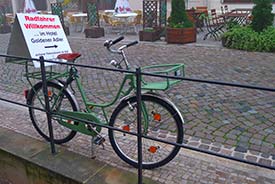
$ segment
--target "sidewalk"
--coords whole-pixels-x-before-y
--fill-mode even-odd
[[[186,183],[199,184],[224,183],[229,184],[233,183],[248,184],[272,184],[275,180],[275,171],[270,170],[244,164],[237,162],[224,159],[183,149],[178,156],[168,164],[160,168],[152,170],[144,170],[144,175],[160,183],[175,184],[182,184]],[[0,114],[1,122],[0,126],[20,133],[32,137],[32,138],[42,140],[40,136],[36,132],[32,126],[28,116],[28,110],[22,107],[0,101]],[[137,173],[137,170],[132,168],[120,160],[112,150],[107,139],[107,145],[104,151],[101,147],[96,148],[96,160],[104,162],[125,170]],[[91,155],[89,137],[78,134],[77,137],[68,143],[62,146],[64,148],[85,156],[86,156],[88,160]],[[19,102],[23,102],[23,99],[10,93],[9,97]]]
[[[263,184],[272,184],[275,180],[275,171],[270,170],[220,158],[184,149],[182,149],[178,156],[168,164],[160,168],[152,170],[144,170],[143,175],[160,183],[175,184],[191,183],[196,184],[202,183],[206,184],[215,183],[226,183],[230,184],[233,183],[252,184],[256,183]],[[31,137],[35,139],[43,140],[37,133],[32,126],[28,114],[28,110],[24,107],[19,106],[0,101],[0,127],[7,128],[14,131]],[[129,166],[119,159],[113,151],[107,138],[105,150],[100,147],[96,147],[96,160],[104,162],[116,167],[132,172],[137,173],[137,170]],[[86,136],[78,134],[72,141],[62,146],[62,147],[66,149],[88,157],[91,157],[90,142],[90,138]],[[9,98],[19,102],[24,103],[24,98],[10,93]]]

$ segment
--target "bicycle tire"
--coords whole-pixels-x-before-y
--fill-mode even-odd
[[[142,97],[142,102],[149,113],[147,117],[149,121],[147,129],[143,123],[142,130],[143,128],[143,134],[149,136],[164,140],[166,140],[177,143],[182,144],[183,140],[183,121],[179,113],[170,102],[164,100],[159,97],[152,95],[144,94]],[[142,137],[142,149],[143,159],[142,168],[147,169],[153,169],[164,165],[171,161],[176,156],[180,149],[180,147],[150,140]],[[127,134],[109,129],[109,137],[111,145],[118,156],[127,163],[137,168],[138,167],[137,146],[137,137],[133,135]],[[137,102],[136,97],[132,97],[122,101],[116,108],[112,114],[110,120],[110,126],[111,126],[135,133],[137,132],[136,123],[136,109],[132,109],[129,105],[130,103],[133,108]],[[142,115],[142,122],[143,120],[146,115]],[[168,114],[168,119],[164,116]],[[131,146],[134,146],[132,151]],[[150,109],[152,105],[153,109]]]
[[[42,137],[48,141],[50,141],[50,136],[49,138],[47,119],[46,113],[39,110],[37,110],[31,107],[29,107],[29,113],[31,121],[33,125],[37,131]],[[54,143],[57,144],[61,144],[65,143],[69,141],[75,136],[77,132],[65,127],[58,123],[58,119],[56,119],[52,118],[52,122],[54,137]],[[44,100],[44,96],[42,88],[42,82],[38,82],[30,91],[29,96],[28,94],[27,104],[36,107],[43,109],[44,109],[43,104],[39,103],[39,99]],[[78,105],[73,96],[67,89],[61,91],[63,96],[62,101],[58,104],[60,104],[59,110],[61,108],[66,108],[66,110],[79,111],[79,109]],[[47,84],[48,90],[48,94],[50,90],[50,93],[49,98],[50,106],[52,105],[51,102],[53,99],[57,97],[62,88],[62,84],[59,84],[54,82],[48,81]],[[76,123],[78,122],[73,122]]]

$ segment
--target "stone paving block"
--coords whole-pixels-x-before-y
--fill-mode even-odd
[[[243,159],[245,155],[243,154],[245,153],[235,152],[234,151],[233,156],[237,158]]]
[[[260,158],[259,161],[259,163],[264,165],[271,166],[271,162],[272,164],[271,160],[263,159],[265,158]]]
[[[235,149],[235,151],[242,152],[242,153],[246,153],[247,152],[247,148],[245,148],[241,146],[237,146]]]

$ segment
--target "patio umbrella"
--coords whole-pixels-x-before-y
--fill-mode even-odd
[[[34,4],[32,0],[25,0],[24,5],[24,11],[22,12],[27,13],[37,13],[37,11]]]
[[[130,3],[129,5],[129,0],[117,0],[115,6],[115,12],[118,13],[124,13],[131,12]]]

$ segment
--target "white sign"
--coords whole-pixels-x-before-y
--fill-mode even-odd
[[[28,14],[22,14],[20,13],[16,15],[23,34],[24,35],[24,39],[28,48],[30,56],[33,58],[38,58],[42,56],[47,60],[56,60],[58,54],[71,53],[72,51],[69,44],[65,34],[58,16],[56,15],[50,15]],[[35,67],[40,67],[40,63],[36,61],[33,61]],[[52,63],[46,63],[46,66],[54,64]]]

